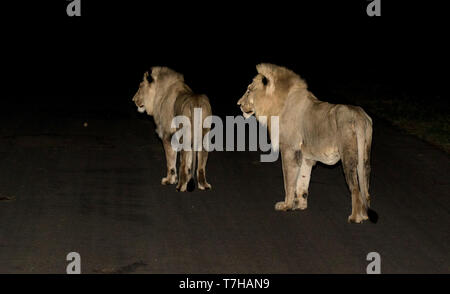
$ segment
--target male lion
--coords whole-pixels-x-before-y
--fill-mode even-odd
[[[369,210],[370,202],[369,189],[370,157],[372,134],[372,120],[360,107],[345,105],[336,105],[318,100],[307,88],[306,82],[299,76],[286,68],[270,64],[260,64],[256,67],[258,73],[244,95],[238,102],[243,114],[247,118],[254,114],[258,120],[262,117],[279,116],[279,148],[281,152],[285,192],[285,201],[276,203],[275,209],[280,211],[306,209],[311,170],[317,161],[330,165],[342,160],[346,180],[351,192],[352,202],[352,212],[347,221],[358,223],[368,219],[368,210],[372,220],[376,222],[376,214]],[[274,132],[271,128],[269,119],[267,119],[269,132]]]
[[[172,135],[178,130],[171,127],[172,120],[176,116],[184,116],[188,118],[191,124],[191,128],[194,128],[194,108],[201,108],[202,112],[202,117],[200,121],[203,124],[204,119],[212,114],[209,100],[206,95],[200,95],[194,94],[190,88],[185,84],[183,75],[172,70],[166,67],[152,67],[150,75],[146,72],[137,92],[132,100],[133,100],[141,113],[146,112],[153,117],[156,124],[156,132],[162,140],[166,156],[167,170],[167,176],[161,179],[162,184],[165,185],[177,183],[176,167],[177,151],[172,147],[171,142]],[[210,189],[211,185],[206,180],[206,165],[208,156],[208,152],[204,150],[200,151],[189,151],[181,150],[181,160],[177,190],[180,191],[193,190],[195,185],[193,181],[196,162],[198,155],[198,165],[197,172],[198,188],[202,190]],[[202,138],[210,130],[207,128],[202,128]]]

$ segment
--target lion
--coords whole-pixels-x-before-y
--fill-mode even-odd
[[[148,115],[153,116],[156,126],[156,132],[162,141],[166,157],[167,171],[167,175],[161,181],[162,185],[177,184],[176,189],[183,192],[187,190],[191,191],[195,188],[194,178],[194,174],[197,158],[198,160],[198,166],[196,172],[199,190],[211,189],[212,186],[206,181],[206,165],[208,157],[208,151],[202,149],[201,151],[181,150],[180,169],[178,179],[176,166],[177,156],[177,151],[171,144],[172,135],[178,130],[171,127],[172,119],[177,116],[183,116],[188,117],[193,129],[194,108],[200,108],[202,112],[201,124],[206,117],[213,115],[208,97],[205,95],[194,94],[192,90],[185,84],[183,75],[167,67],[151,67],[151,73],[145,72],[141,83],[137,92],[132,100],[136,105],[140,113],[146,112]],[[202,138],[210,129],[206,128],[202,128]]]
[[[275,204],[275,210],[279,211],[296,210],[303,210],[307,208],[308,189],[312,167],[319,161],[327,165],[334,165],[341,159],[347,185],[351,193],[352,205],[351,215],[347,218],[349,222],[358,223],[368,219],[376,223],[377,214],[370,209],[369,181],[370,171],[370,158],[372,135],[372,120],[361,107],[323,102],[318,99],[308,90],[307,83],[298,75],[289,69],[271,64],[263,63],[256,66],[258,73],[238,103],[245,118],[255,115],[258,121],[262,122],[259,117],[279,116],[279,138],[278,145],[272,148],[278,148],[281,154],[285,193],[285,200]],[[271,122],[267,120],[267,127],[272,136]]]

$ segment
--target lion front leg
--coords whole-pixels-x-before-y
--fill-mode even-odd
[[[295,196],[296,182],[300,168],[296,158],[296,154],[294,150],[289,149],[281,150],[282,165],[285,191],[285,201],[277,202],[275,206],[275,210],[280,211],[285,211],[289,210],[294,209],[295,203],[294,205]]]
[[[177,175],[176,166],[177,152],[173,149],[171,145],[170,138],[166,139],[163,139],[163,144],[165,152],[167,168],[167,176],[163,178],[162,179],[161,181],[162,185],[166,185],[173,184],[177,183]]]
[[[311,174],[311,170],[315,163],[315,161],[309,160],[302,157],[301,162],[300,170],[298,176],[296,186],[296,190],[294,204],[294,209],[298,209],[303,210],[307,208],[308,192]]]

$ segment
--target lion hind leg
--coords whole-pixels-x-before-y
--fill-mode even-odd
[[[208,157],[208,151],[199,151],[197,152],[198,160],[197,177],[198,183],[198,188],[201,190],[211,189],[213,187],[207,182],[206,177],[206,165]]]
[[[341,155],[343,168],[347,184],[351,193],[352,205],[352,214],[348,217],[348,221],[354,223],[360,223],[368,218],[367,215],[366,209],[364,206],[364,201],[360,189],[358,181],[358,156],[356,138],[352,139],[354,140],[349,140],[347,144],[343,149],[342,156]]]
[[[378,214],[374,210],[370,209],[371,200],[369,192],[370,178],[371,167],[370,164],[370,160],[372,137],[372,124],[371,119],[367,116],[368,117],[364,120],[357,121],[356,126],[356,130],[358,145],[358,178],[360,190],[364,203],[364,216],[374,223],[378,222]]]
[[[176,186],[177,191],[185,192],[186,191],[192,191],[192,174],[191,170],[192,166],[192,161],[193,151],[186,151],[182,150],[181,153],[180,161],[181,161],[179,173],[179,179],[177,187]]]
[[[361,191],[363,194],[363,198],[365,201],[366,213],[369,220],[373,223],[377,223],[379,217],[378,216],[377,212],[370,208],[371,200],[369,191],[371,167],[370,162],[371,149],[372,137],[372,127],[371,123],[366,125],[364,132],[364,139],[362,149],[362,158],[359,159],[358,176]],[[357,147],[360,148],[360,146]]]

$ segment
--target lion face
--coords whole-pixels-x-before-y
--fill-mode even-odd
[[[244,117],[247,118],[251,117],[253,114],[257,115],[259,114],[260,106],[265,105],[267,98],[268,100],[268,95],[267,91],[268,91],[269,82],[267,78],[261,74],[258,74],[253,80],[253,82],[248,86],[247,90],[240,100],[237,103],[240,107]]]
[[[155,98],[155,81],[149,82],[148,79],[149,76],[147,71],[144,75],[143,80],[140,84],[139,88],[132,100],[136,105],[140,113],[147,112],[147,114],[152,115],[153,113],[153,102]]]

